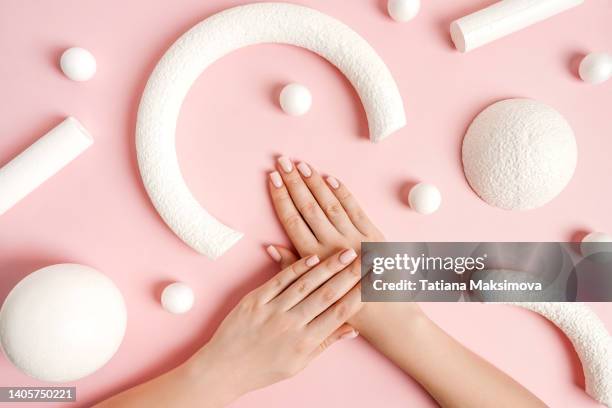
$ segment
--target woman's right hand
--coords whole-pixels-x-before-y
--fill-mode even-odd
[[[355,337],[358,333],[345,322],[358,311],[360,304],[360,290],[361,266],[354,249],[345,249],[320,262],[316,255],[301,259],[279,273],[269,281],[244,297],[225,319],[207,344],[187,362],[192,372],[213,373],[217,378],[222,378],[226,402],[254,389],[261,388],[292,376],[301,370],[314,358],[338,339]]]

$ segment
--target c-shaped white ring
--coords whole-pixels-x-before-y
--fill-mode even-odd
[[[331,17],[310,8],[284,3],[256,3],[229,9],[207,18],[180,37],[164,55],[155,68],[145,88],[139,108],[136,130],[136,145],[139,166],[145,187],[155,207],[168,226],[185,242],[197,251],[214,259],[222,254],[241,238],[242,234],[227,227],[210,215],[194,198],[185,183],[179,167],[175,144],[175,132],[181,106],[191,86],[208,66],[228,53],[246,46],[264,43],[282,43],[305,48],[318,54],[331,62],[349,79],[362,100],[368,120],[371,141],[379,141],[405,125],[405,117],[403,103],[395,82],[387,67],[370,45],[349,27]]]

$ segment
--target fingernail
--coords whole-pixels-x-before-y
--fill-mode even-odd
[[[357,255],[354,249],[348,249],[341,253],[339,257],[340,262],[344,264],[348,264],[353,260],[355,259]]]
[[[359,333],[357,330],[353,329],[353,330],[342,335],[341,335],[339,339],[342,340],[348,339],[352,339],[356,338],[359,334]]]
[[[282,187],[283,183],[282,179],[279,173],[280,172],[275,171],[271,173],[270,172],[269,176],[272,183],[276,188],[278,188]]]
[[[327,183],[333,188],[336,189],[338,189],[340,185],[337,179],[331,176],[330,176],[326,178]]]
[[[310,168],[306,163],[302,162],[300,162],[297,166],[298,169],[301,174],[305,177],[310,177],[312,174],[312,172]]]
[[[319,257],[316,255],[314,255],[307,258],[305,262],[306,266],[311,267],[319,263],[320,261]]]
[[[280,253],[277,248],[276,248],[272,245],[271,245],[267,247],[266,250],[269,255],[274,261],[279,262],[281,261],[282,257]]]
[[[291,172],[293,168],[293,167],[292,163],[290,159],[284,156],[282,156],[278,158],[278,161],[282,169],[287,173]]]

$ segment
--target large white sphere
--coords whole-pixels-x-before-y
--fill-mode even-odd
[[[431,184],[424,183],[420,183],[411,188],[409,193],[408,200],[411,208],[421,214],[430,214],[434,212],[439,208],[442,199],[441,194],[437,187]]]
[[[609,79],[612,75],[612,55],[604,53],[592,53],[583,58],[579,67],[579,75],[583,81],[593,84],[599,84]]]
[[[519,210],[530,209],[542,206],[559,194],[569,182],[575,170],[577,159],[577,149],[573,131],[562,115],[552,108],[535,100],[525,99],[509,99],[492,104],[481,112],[470,125],[463,141],[462,156],[465,175],[473,190],[485,201],[494,206],[511,210]]]
[[[113,356],[121,343],[125,332],[127,318],[125,305],[120,291],[108,277],[92,268],[76,264],[58,264],[41,269],[28,275],[17,284],[8,295],[0,311],[0,341],[3,351],[11,362],[24,373],[41,380],[56,382],[68,382],[77,380],[98,370]]]
[[[97,68],[95,57],[88,50],[77,47],[66,49],[60,59],[60,67],[64,74],[70,79],[76,81],[86,81],[92,78],[96,72]]]
[[[180,314],[185,313],[191,309],[194,303],[194,294],[192,289],[187,284],[180,282],[175,282],[165,287],[162,292],[161,301],[163,308],[169,312],[176,314]]]
[[[280,93],[280,105],[284,112],[290,115],[297,116],[302,115],[308,112],[311,106],[312,101],[312,97],[309,89],[302,85],[295,83],[293,83],[285,86]]]
[[[414,18],[418,13],[420,9],[420,0],[389,0],[387,6],[388,11],[390,16],[396,21],[401,22],[405,22],[410,20]]]

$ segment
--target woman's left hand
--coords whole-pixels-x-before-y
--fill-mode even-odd
[[[276,213],[285,230],[299,255],[314,254],[325,257],[342,247],[351,247],[358,252],[362,242],[385,241],[384,236],[368,217],[345,185],[331,175],[324,179],[312,166],[300,161],[296,166],[289,158],[283,156],[277,160],[277,171],[270,173],[268,185]],[[296,257],[289,250],[276,246],[268,247],[269,254],[283,266],[294,261]]]

